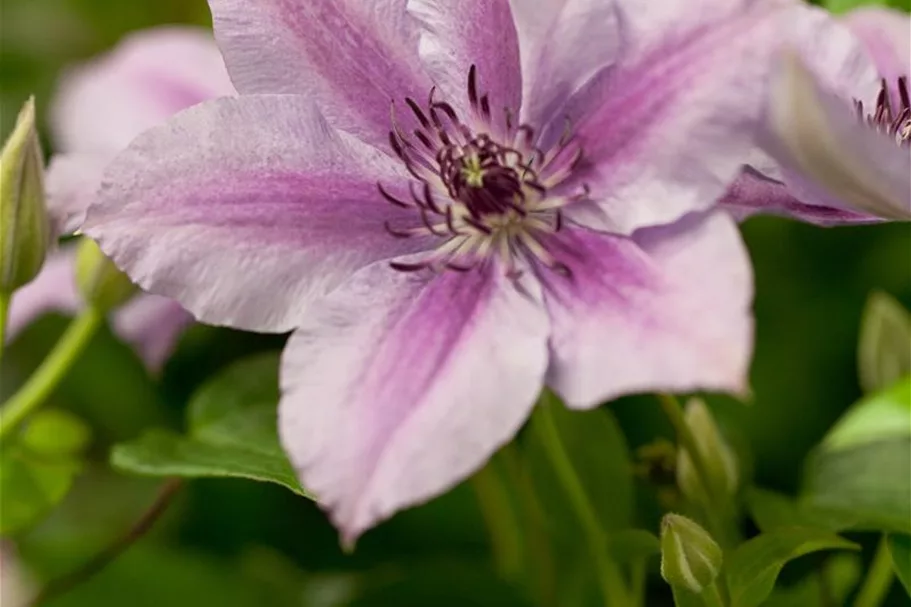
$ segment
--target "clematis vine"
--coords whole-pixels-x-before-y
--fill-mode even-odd
[[[571,408],[589,408],[621,394],[659,390],[745,390],[752,336],[750,264],[732,219],[710,209],[737,175],[752,145],[782,3],[756,0],[643,3],[637,0],[584,0],[441,2],[425,0],[211,0],[216,36],[239,96],[201,104],[137,138],[109,167],[99,200],[90,208],[84,229],[143,288],[176,299],[205,322],[273,332],[294,331],[283,354],[279,427],[283,444],[305,487],[316,494],[348,542],[393,512],[437,495],[474,471],[525,422],[545,384],[559,393]]]
[[[837,18],[820,9],[802,6],[794,8],[788,37],[781,51],[777,70],[773,77],[761,151],[722,202],[740,215],[761,211],[782,213],[819,224],[857,223],[911,219],[911,23],[907,13],[885,8],[862,8]]]
[[[60,152],[52,161],[47,177],[49,204],[60,234],[70,232],[81,224],[86,209],[96,195],[105,165],[140,132],[163,121],[176,112],[204,100],[233,93],[223,61],[209,33],[193,28],[166,27],[139,32],[128,37],[109,54],[65,75],[52,106],[51,119],[54,139]],[[165,360],[181,332],[193,318],[174,301],[157,295],[140,294],[114,315],[113,322],[115,332],[136,348],[151,369],[157,369]],[[48,311],[73,312],[82,306],[74,281],[75,248],[67,246],[50,256],[38,277],[14,295],[10,311],[10,336],[15,335],[33,319]]]

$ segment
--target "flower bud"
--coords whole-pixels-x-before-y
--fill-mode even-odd
[[[726,495],[731,496],[736,492],[739,481],[738,466],[736,456],[721,434],[709,409],[702,400],[694,398],[687,403],[684,414],[686,422],[695,438],[701,455],[706,465],[709,484],[724,491]],[[685,497],[691,500],[707,504],[710,493],[704,486],[688,452],[684,449],[679,449],[676,474],[678,486]]]
[[[0,158],[0,293],[10,293],[29,282],[36,277],[42,266],[51,240],[51,227],[45,203],[43,178],[44,164],[35,124],[35,112],[34,99],[29,99],[21,110],[13,131],[5,143]]]
[[[662,521],[660,538],[661,550],[661,574],[665,581],[672,586],[686,589],[698,594],[715,581],[721,569],[723,556],[721,548],[703,528],[688,518],[674,514],[666,514]]]
[[[76,261],[76,282],[79,290],[85,302],[104,313],[108,312],[118,307],[130,299],[137,290],[127,275],[120,271],[112,261],[104,254],[93,240],[84,237],[78,247]]]

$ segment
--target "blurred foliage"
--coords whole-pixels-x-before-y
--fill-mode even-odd
[[[529,599],[491,566],[489,541],[473,490],[464,485],[423,507],[407,511],[365,535],[354,554],[344,555],[335,532],[314,503],[278,486],[231,479],[207,479],[188,484],[158,528],[111,567],[52,606],[120,607],[126,595],[137,605],[199,606],[211,604],[235,606],[525,605]],[[754,522],[768,534],[785,525],[851,526],[819,517],[791,498],[801,484],[802,463],[862,391],[857,378],[857,341],[866,300],[874,290],[888,293],[907,308],[911,303],[911,232],[906,225],[822,229],[778,218],[754,218],[742,227],[755,264],[757,339],[752,375],[753,398],[748,405],[716,395],[706,398],[741,466],[741,485],[769,488],[745,493]],[[158,480],[127,476],[110,470],[107,457],[113,444],[135,440],[150,427],[167,429],[173,438],[186,430],[187,405],[202,386],[230,364],[257,352],[278,352],[284,339],[197,326],[184,336],[178,350],[159,377],[150,376],[132,351],[106,331],[99,334],[49,404],[91,425],[92,436],[72,435],[82,471],[72,490],[42,493],[63,501],[49,518],[15,538],[20,558],[39,586],[84,562],[136,520],[154,497]],[[7,134],[24,99],[36,94],[46,150],[54,150],[47,128],[55,83],[65,69],[110,47],[128,31],[165,23],[209,23],[204,0],[0,0],[0,132]],[[609,451],[587,451],[589,441],[572,442],[572,456],[592,466],[586,474],[597,475],[597,458],[606,458],[609,476],[594,482],[592,499],[629,517],[635,527],[656,531],[663,507],[681,498],[673,490],[657,491],[639,479],[635,484],[614,464],[658,438],[674,436],[652,396],[623,399],[577,431],[612,437]],[[537,541],[578,541],[580,532],[553,498],[557,490],[546,467],[536,474],[502,454],[494,462],[503,475],[546,496],[535,512],[522,490],[512,500],[525,508],[518,516],[523,529],[541,533]],[[810,575],[800,559],[780,572],[783,588],[772,595],[772,605],[800,604],[836,587],[843,597],[857,584],[858,558],[839,553]],[[62,318],[49,315],[22,333],[10,349],[2,373],[0,397],[10,394],[44,356],[65,325]],[[616,536],[609,550],[643,561],[655,550],[652,536]],[[649,607],[671,604],[651,558],[648,577],[655,593]],[[586,577],[586,562],[568,557],[556,546],[559,568]],[[895,535],[892,546],[896,563],[908,563],[907,536]],[[817,543],[780,546],[781,562]],[[857,0],[828,0],[832,10],[847,11]],[[866,564],[876,537],[851,535],[864,544]],[[889,604],[902,605],[900,585],[895,583]],[[871,1],[909,9],[909,0]],[[577,591],[569,588],[561,597],[567,605]],[[534,453],[534,443],[523,436],[522,448]],[[611,489],[618,490],[620,498],[611,503]]]

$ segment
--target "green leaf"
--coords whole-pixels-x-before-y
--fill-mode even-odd
[[[34,453],[49,456],[68,456],[80,454],[88,445],[91,439],[91,428],[80,419],[67,411],[53,409],[47,409],[38,412],[29,419],[19,439],[22,445]]]
[[[824,0],[820,3],[830,11],[837,14],[841,14],[862,6],[887,6],[895,2],[901,2],[905,0]]]
[[[781,570],[787,562],[812,552],[834,549],[860,549],[857,545],[831,533],[818,529],[795,527],[784,528],[757,536],[738,547],[727,562],[726,576],[733,607],[756,607],[768,598],[774,588],[775,582]]]
[[[837,532],[851,527],[855,523],[854,519],[836,515],[823,511],[819,511],[786,495],[754,486],[747,489],[744,493],[744,500],[753,520],[762,532],[768,532],[785,527],[813,527],[833,532]]]
[[[843,553],[828,557],[818,570],[813,571],[798,582],[788,587],[776,588],[768,600],[763,603],[763,607],[805,607],[833,605],[846,605],[849,594],[856,587],[862,576],[862,560],[859,555]]]
[[[551,407],[552,418],[568,455],[603,529],[608,531],[628,528],[632,515],[633,494],[632,471],[629,453],[623,433],[611,412],[603,408],[587,411],[570,411],[555,397],[537,405]],[[554,488],[560,485],[546,451],[546,447],[536,433],[530,433],[524,447],[531,476],[549,523],[553,524],[556,532],[584,534],[565,496]]]
[[[56,458],[36,454],[19,445],[9,445],[0,452],[0,535],[5,536],[26,529],[38,522],[45,516],[65,497],[82,466],[79,460],[69,457]]]
[[[239,478],[279,484],[301,495],[306,495],[297,481],[289,464],[282,458],[247,449],[207,443],[178,435],[165,430],[152,429],[135,441],[116,446],[112,452],[111,463],[115,468],[131,473],[149,476],[194,478]]]
[[[626,529],[612,532],[608,540],[608,551],[619,564],[627,564],[646,559],[660,554],[660,540],[653,533],[640,529]]]
[[[208,477],[234,477],[276,483],[300,495],[307,495],[298,483],[296,476],[281,448],[276,431],[276,408],[279,397],[277,383],[278,355],[271,353],[243,360],[231,366],[201,388],[193,398],[188,409],[189,435],[183,436],[169,431],[157,429],[146,432],[138,439],[115,447],[111,457],[112,465],[120,470],[149,476]]]
[[[81,454],[88,445],[92,433],[87,425],[71,413],[62,410],[46,409],[33,415],[19,434],[0,450],[0,535],[6,536],[29,528],[49,514],[67,494],[82,468]]]
[[[835,450],[893,438],[911,437],[911,376],[907,376],[887,389],[864,398],[846,412],[827,435],[822,444],[823,449]]]
[[[911,374],[911,314],[895,299],[885,293],[875,292],[869,299],[863,317],[858,348],[858,359],[860,383],[865,392],[874,392],[887,388],[903,377]]]
[[[903,534],[892,534],[887,537],[889,551],[892,559],[896,575],[904,586],[906,592],[911,596],[911,535]]]
[[[869,396],[848,411],[823,441],[808,462],[803,492],[803,501],[814,508],[855,519],[855,528],[911,533],[911,456],[911,378],[907,378],[886,391]]]

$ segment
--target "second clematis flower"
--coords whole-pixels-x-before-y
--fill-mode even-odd
[[[205,100],[234,93],[225,67],[211,34],[196,28],[171,26],[146,30],[129,35],[111,52],[64,75],[51,107],[52,134],[58,153],[52,160],[46,179],[50,209],[58,234],[70,233],[82,223],[85,211],[96,195],[105,166],[140,132],[163,121],[178,111]],[[175,301],[157,295],[139,294],[115,314],[112,320],[115,332],[134,347],[150,369],[157,370],[164,362],[184,328],[190,324],[192,317]],[[13,296],[10,314],[10,335],[14,336],[33,319],[48,311],[73,312],[82,306],[74,280],[75,247],[66,246],[50,255],[40,274]]]
[[[144,288],[177,299],[203,321],[262,331],[294,331],[282,358],[281,440],[304,485],[318,497],[348,542],[393,512],[437,495],[471,473],[520,429],[545,384],[559,393],[571,408],[589,408],[621,394],[659,390],[745,390],[752,335],[750,264],[734,223],[727,215],[709,210],[736,175],[751,147],[780,5],[766,0],[702,0],[690,3],[589,0],[441,2],[420,0],[211,0],[216,33],[239,97],[206,103],[141,136],[110,166],[99,202],[90,209],[84,230]]]
[[[911,219],[911,29],[911,16],[898,10],[863,7],[838,18],[817,7],[794,6],[770,88],[764,133],[760,138],[762,150],[722,202],[737,213],[767,212],[782,213],[819,224],[859,223]]]

